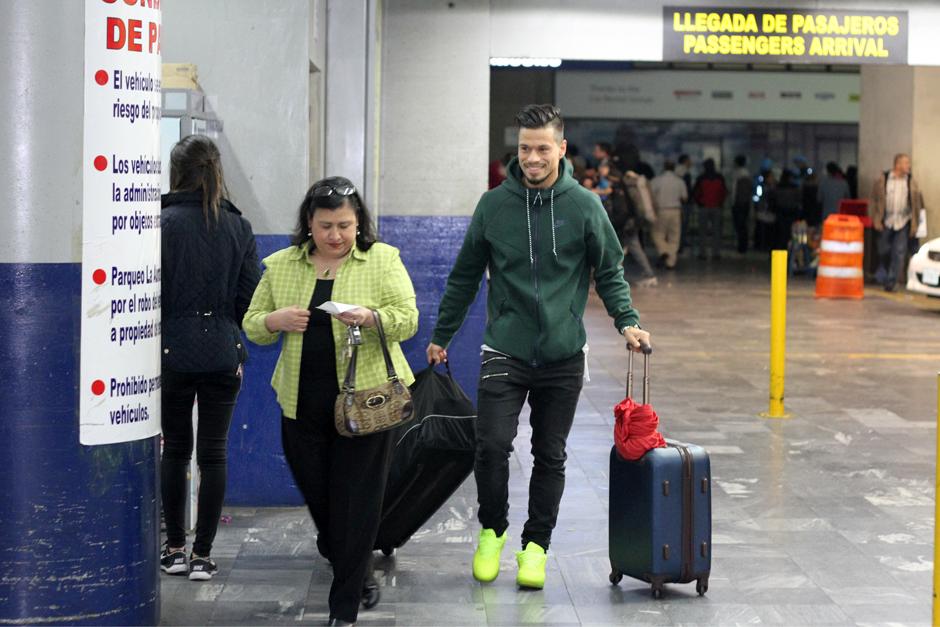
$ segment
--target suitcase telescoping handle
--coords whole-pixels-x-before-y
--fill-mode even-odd
[[[649,380],[650,356],[652,352],[652,348],[648,343],[643,343],[640,348],[644,355],[643,392],[643,404],[649,404]],[[633,381],[634,365],[633,367],[634,351],[627,347],[628,357],[628,368],[626,394],[627,398],[632,398],[633,392]]]

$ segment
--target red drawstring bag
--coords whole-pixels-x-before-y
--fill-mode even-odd
[[[631,398],[627,397],[614,408],[614,413],[616,420],[614,431],[615,445],[620,456],[627,460],[638,460],[649,450],[666,446],[664,438],[658,431],[659,418],[650,404],[638,404]]]

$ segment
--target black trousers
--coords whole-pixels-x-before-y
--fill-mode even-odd
[[[499,536],[508,528],[508,503],[509,458],[517,432],[520,412],[527,398],[530,406],[531,441],[534,464],[529,485],[528,518],[522,533],[522,547],[532,541],[547,550],[556,521],[565,482],[566,443],[583,383],[584,357],[582,353],[560,362],[539,367],[533,367],[522,361],[485,350],[482,360],[478,394],[477,440],[474,473],[477,485],[479,506],[478,518],[483,528],[492,528]]]
[[[161,464],[161,493],[169,547],[184,547],[186,537],[184,523],[187,492],[186,476],[193,449],[193,433],[192,416],[194,400],[198,399],[198,415],[196,453],[200,477],[198,496],[198,512],[193,552],[200,556],[209,556],[216,533],[224,499],[227,475],[227,443],[228,433],[242,377],[235,372],[187,373],[164,370],[162,376],[162,410],[161,421],[164,443]]]
[[[356,622],[365,579],[371,575],[373,548],[379,525],[395,430],[361,437],[350,438],[339,436],[334,427],[333,410],[337,386],[335,381],[315,397],[295,420],[282,416],[282,438],[285,455],[294,478],[304,498],[318,531],[317,544],[319,552],[332,563],[333,580],[329,596],[330,616],[349,622]]]
[[[748,248],[748,223],[750,208],[750,204],[736,204],[732,206],[732,213],[737,242],[737,251],[744,254]]]

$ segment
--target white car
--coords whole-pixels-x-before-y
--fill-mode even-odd
[[[907,289],[911,291],[922,293],[934,297],[940,297],[940,237],[926,242],[911,259],[909,263]]]

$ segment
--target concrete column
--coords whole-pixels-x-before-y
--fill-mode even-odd
[[[370,200],[367,190],[366,169],[367,153],[366,138],[369,121],[368,117],[369,53],[370,1],[357,1],[329,0],[327,6],[326,103],[326,129],[325,172],[327,176],[344,175],[366,194],[366,203]]]
[[[919,184],[922,190],[927,211],[928,229],[928,238],[940,238],[940,177],[935,175],[936,168],[940,165],[940,144],[936,141],[940,134],[940,67],[913,67],[914,80],[913,101],[912,161]]]
[[[911,154],[914,175],[922,189],[927,213],[930,238],[940,237],[940,180],[931,172],[940,159],[940,147],[935,140],[940,128],[940,67],[864,66],[861,72],[861,95],[859,141],[859,195],[864,198],[870,197],[873,183],[882,172],[892,168],[895,153]]]
[[[87,447],[79,444],[79,354],[81,321],[82,161],[84,65],[84,2],[8,0],[0,4],[0,130],[0,169],[7,178],[5,207],[0,213],[0,412],[0,524],[5,533],[0,548],[0,624],[62,623],[73,624],[157,624],[159,620],[159,509],[157,485],[158,437],[121,444]]]
[[[382,17],[381,187],[378,201],[382,211],[381,238],[399,247],[416,289],[420,314],[418,335],[403,346],[412,367],[422,367],[425,362],[424,349],[429,341],[448,274],[464,238],[471,214],[487,185],[490,71],[489,64],[490,0],[464,0],[457,2],[438,2],[430,0],[385,0]],[[479,350],[485,324],[485,296],[481,293],[449,348],[454,376],[471,396],[475,395],[479,366]]]

